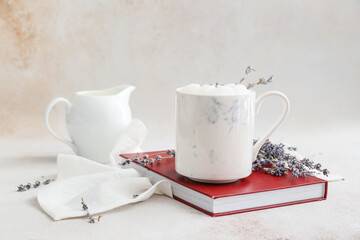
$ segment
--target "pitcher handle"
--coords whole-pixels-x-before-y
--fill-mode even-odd
[[[274,96],[279,97],[284,101],[284,110],[281,116],[276,122],[274,126],[261,138],[259,139],[253,147],[253,156],[252,160],[254,161],[256,158],[259,151],[261,147],[264,143],[270,136],[281,124],[286,118],[288,116],[290,108],[290,104],[289,100],[286,95],[281,92],[277,91],[270,91],[261,95],[256,99],[255,108],[255,113],[258,114],[262,103],[266,98]]]
[[[78,152],[78,150],[74,143],[72,141],[59,136],[59,135],[54,132],[49,123],[49,116],[52,109],[57,103],[61,102],[65,102],[66,104],[66,112],[69,113],[71,106],[71,105],[70,101],[64,98],[60,97],[61,98],[56,98],[51,101],[48,105],[45,111],[44,120],[47,128],[52,135],[59,140],[64,143],[70,146],[75,153],[77,154]]]

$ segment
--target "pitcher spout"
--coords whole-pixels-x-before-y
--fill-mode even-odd
[[[118,86],[119,90],[120,90],[117,95],[118,97],[122,99],[123,102],[124,100],[124,103],[128,104],[131,93],[135,90],[135,86],[129,85],[120,85],[122,86]]]

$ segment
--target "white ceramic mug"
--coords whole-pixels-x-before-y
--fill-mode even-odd
[[[232,182],[250,175],[252,171],[252,163],[261,147],[266,140],[275,131],[288,115],[290,106],[289,100],[283,93],[276,91],[270,91],[260,95],[256,100],[256,93],[249,89],[245,94],[231,95],[202,95],[183,92],[181,88],[177,88],[176,94],[176,171],[180,174],[196,181],[215,183],[223,183]],[[282,99],[284,103],[284,110],[280,118],[268,132],[253,145],[255,113],[257,114],[264,99],[274,96]]]

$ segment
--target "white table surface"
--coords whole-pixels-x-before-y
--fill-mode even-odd
[[[16,186],[22,183],[33,182],[43,176],[56,176],[56,153],[71,153],[69,148],[51,137],[37,138],[18,138],[12,137],[0,139],[0,239],[183,239],[311,239],[360,239],[360,187],[360,172],[359,141],[352,130],[318,135],[314,134],[311,138],[297,140],[300,146],[333,172],[342,175],[347,180],[329,183],[328,199],[323,201],[213,218],[175,200],[157,194],[145,202],[124,206],[102,214],[101,223],[89,224],[84,217],[57,221],[53,221],[40,207],[36,199],[37,189],[24,192],[16,192]]]

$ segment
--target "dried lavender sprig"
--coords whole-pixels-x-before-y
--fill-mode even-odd
[[[250,65],[246,68],[245,73],[247,75],[252,72],[257,70],[253,69]]]
[[[176,153],[175,155],[175,150],[167,150],[167,153],[168,155],[172,155],[172,157],[175,157]]]
[[[249,89],[255,87],[257,85],[267,85],[267,84],[272,82],[274,77],[273,75],[271,76],[266,80],[264,80],[266,79],[262,77],[257,81],[259,82],[254,83],[250,83],[247,85],[247,89]]]
[[[23,184],[19,184],[21,185],[17,186],[18,190],[17,191],[21,192],[26,191],[25,186]]]
[[[247,83],[249,84],[245,87],[248,89],[250,89],[256,86],[257,85],[266,85],[272,82],[274,77],[273,75],[266,79],[263,77],[262,77],[257,81],[259,82],[251,83]],[[247,75],[256,70],[249,65],[245,70],[245,74]],[[239,82],[241,84],[246,80],[244,76]]]
[[[29,190],[32,186],[32,184],[31,183],[27,183],[25,186],[26,190]]]
[[[171,156],[166,157],[168,156],[162,157],[162,156],[158,154],[155,157],[155,154],[150,154],[152,155],[146,154],[141,158],[137,155],[133,158],[135,159],[125,159],[123,162],[119,163],[119,165],[124,166],[131,163],[132,162],[138,163],[144,166],[151,165],[152,165],[156,162],[158,162],[158,163],[163,159],[170,158],[174,158],[176,153],[175,154],[175,150],[167,150],[166,154]]]
[[[131,160],[132,159],[125,159],[124,162],[118,164],[124,166],[128,164],[130,164]],[[138,160],[137,158],[136,162]],[[134,160],[135,162],[135,159]]]
[[[83,210],[86,210],[84,211],[88,210],[88,208],[87,203],[86,205],[83,199],[84,198],[81,198],[82,201],[81,202]]]
[[[95,221],[96,217],[92,216],[89,211],[88,205],[85,203],[83,198],[81,198],[81,203],[83,210],[85,210],[87,212],[86,217],[90,220],[87,222],[91,223],[95,223]],[[98,223],[99,222],[101,217],[100,214],[97,218]]]
[[[36,180],[34,184],[33,185],[34,189],[35,188],[39,187],[41,183],[39,182],[41,181]]]
[[[263,145],[259,151],[257,158],[253,163],[253,170],[256,171],[262,169],[267,173],[276,176],[281,176],[288,173],[290,170],[293,177],[301,177],[312,176],[315,172],[312,170],[317,170],[321,172],[327,177],[330,172],[326,169],[321,169],[321,163],[314,164],[314,162],[307,158],[299,160],[294,156],[288,153],[285,153],[284,148],[285,145],[281,143],[279,144],[274,144],[267,140]],[[294,151],[294,146],[290,148]],[[256,143],[256,141],[253,142]]]
[[[272,83],[274,77],[273,75],[266,79],[263,77],[262,77],[257,81],[259,82],[251,83],[247,83],[249,84],[245,87],[248,89],[255,87],[257,85],[266,85],[270,83]],[[249,65],[245,70],[245,74],[247,75],[256,70]],[[219,85],[224,86],[224,85],[225,84],[216,82],[215,84],[213,83],[209,84],[210,86],[214,86],[213,85],[217,88]],[[238,84],[243,84],[246,79],[246,77],[242,77],[238,83],[234,83],[237,85]],[[200,84],[200,86],[203,86],[203,84]]]
[[[48,179],[43,182],[44,185],[48,185],[51,181],[52,180]]]
[[[287,149],[291,151],[297,151],[297,147],[288,147]]]
[[[21,184],[17,186],[17,191],[19,192],[23,192],[31,189],[32,188],[36,188],[40,187],[41,183],[38,179],[33,184],[29,183],[25,184],[26,185]],[[42,183],[44,185],[48,185],[51,181],[55,181],[55,179],[48,179],[43,182]]]

